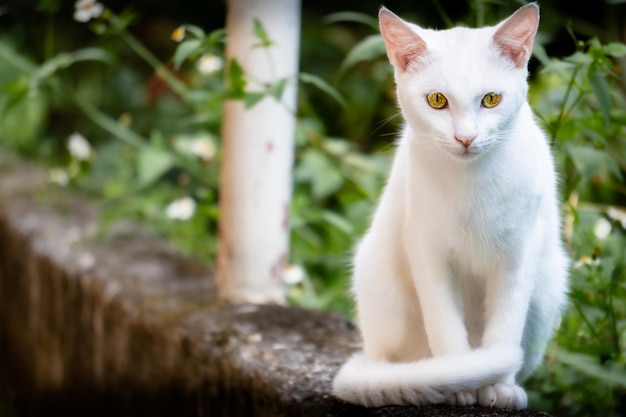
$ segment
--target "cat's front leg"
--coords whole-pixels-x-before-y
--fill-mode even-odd
[[[511,349],[520,349],[533,285],[533,281],[527,275],[523,266],[501,271],[490,277],[487,282],[485,306],[486,325],[481,345],[487,347],[497,345],[507,346]],[[512,409],[524,409],[527,405],[527,395],[523,388],[516,384],[515,377],[517,369],[505,377],[501,382],[481,388],[478,392],[478,402],[481,406]]]
[[[453,280],[452,275],[441,256],[428,250],[409,250],[409,261],[412,276],[421,307],[424,327],[432,356],[437,357],[453,353],[468,351],[470,347],[464,322],[462,305],[458,289]],[[414,242],[407,242],[407,248],[417,248],[427,246]]]
[[[466,351],[470,349],[467,336],[467,331],[464,324],[462,309],[459,296],[452,281],[451,275],[445,266],[430,257],[431,261],[426,262],[426,258],[415,257],[412,266],[414,280],[422,309],[425,330],[432,355],[436,357]],[[447,404],[461,406],[474,405],[477,401],[477,394],[475,390],[463,390],[456,392],[444,392]]]
[[[445,264],[441,261],[442,257],[424,252],[412,253],[410,257],[411,272],[422,310],[424,328],[432,356],[441,357],[450,354],[465,352],[470,350],[466,329],[463,317],[463,310],[458,289],[454,284],[451,273]],[[463,389],[456,391],[442,392],[447,404],[457,406],[468,406],[477,403],[477,392],[473,389]],[[411,245],[407,248],[416,247],[415,245]]]

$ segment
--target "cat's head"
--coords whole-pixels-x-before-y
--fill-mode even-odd
[[[521,107],[526,102],[527,86],[527,66],[539,20],[539,9],[534,3],[519,8],[512,16],[495,26],[476,29],[460,27],[439,31],[425,29],[403,20],[385,8],[381,9],[379,17],[381,31],[390,61],[394,67],[398,99],[406,121],[412,128],[417,139],[426,146],[434,145],[459,159],[470,160],[474,156],[481,154],[506,138]]]

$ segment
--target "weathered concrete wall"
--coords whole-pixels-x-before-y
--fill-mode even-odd
[[[345,358],[360,346],[357,332],[349,322],[330,313],[267,305],[216,306],[213,278],[208,267],[179,255],[150,233],[127,224],[107,238],[99,237],[95,205],[75,195],[46,186],[44,173],[32,166],[19,164],[0,152],[0,385],[3,395],[12,399],[20,415],[181,416],[526,416],[543,414],[503,412],[477,408],[417,407],[392,407],[370,410],[345,404],[329,396],[332,377]]]

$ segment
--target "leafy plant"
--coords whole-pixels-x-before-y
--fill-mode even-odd
[[[563,191],[567,200],[566,208],[565,237],[572,255],[570,302],[555,340],[548,352],[548,365],[533,378],[534,399],[543,409],[566,410],[568,415],[622,415],[626,398],[626,381],[623,371],[626,367],[626,264],[624,257],[626,221],[624,173],[626,169],[626,126],[625,95],[617,72],[616,59],[626,56],[626,45],[619,43],[601,44],[597,39],[578,43],[578,52],[561,60],[548,58],[540,46],[535,54],[544,67],[532,89],[531,96],[537,117],[541,119],[552,140],[563,176]]]

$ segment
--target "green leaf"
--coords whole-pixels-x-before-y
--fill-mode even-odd
[[[232,98],[236,98],[240,99],[244,98],[245,94],[245,89],[246,83],[244,70],[243,69],[236,59],[232,59],[228,66],[227,76],[227,80],[229,84],[229,93]]]
[[[349,151],[350,151],[351,145],[347,140],[340,138],[333,138],[327,137],[324,142],[324,150],[335,157],[340,158],[344,158]]]
[[[263,92],[245,92],[244,95],[243,99],[245,108],[248,109],[254,106],[267,96],[267,94]]]
[[[32,62],[20,53],[17,52],[18,48],[11,44],[0,39],[0,59],[8,64],[12,67],[28,74],[31,74],[35,72],[37,68]]]
[[[31,152],[41,152],[42,138],[41,133],[47,124],[47,120],[49,112],[49,104],[48,95],[43,91],[35,91],[29,95],[29,79],[25,77],[18,77],[15,81],[5,85],[0,93],[0,144],[22,151]]]
[[[349,220],[344,217],[333,211],[327,210],[322,211],[322,219],[329,224],[346,235],[351,237],[354,232],[354,228],[352,224]]]
[[[67,68],[76,63],[83,61],[98,61],[106,63],[113,63],[113,56],[101,48],[84,48],[71,53],[60,53],[47,61],[37,69],[32,80],[33,86],[37,86],[40,81],[52,75],[58,71]]]
[[[626,56],[626,44],[618,42],[614,42],[608,44],[603,47],[606,54],[612,56],[616,58],[621,58],[625,56]]]
[[[174,64],[175,69],[179,69],[184,61],[196,51],[201,46],[202,42],[197,39],[191,39],[182,42],[179,44],[172,59]]]
[[[287,78],[282,78],[275,82],[270,85],[268,89],[268,93],[278,101],[280,101],[284,92],[284,90],[287,84],[288,80]]]
[[[568,119],[563,120],[559,126],[558,124],[558,129],[555,133],[556,137],[560,142],[564,143],[575,139],[580,137],[580,129],[579,125],[575,120],[567,118]],[[556,124],[553,124],[552,129],[556,128]]]
[[[598,379],[605,383],[626,388],[626,374],[623,369],[618,369],[607,366],[603,366],[599,363],[599,359],[588,355],[572,352],[559,348],[554,356],[556,360],[573,368],[587,375]]]
[[[109,21],[110,21],[112,30],[116,33],[120,33],[126,31],[131,24],[136,18],[136,14],[132,9],[127,9],[118,14],[111,14]]]
[[[260,43],[254,46],[257,47],[268,47],[272,46],[274,42],[270,39],[268,33],[263,25],[259,19],[255,19],[253,23],[253,35],[258,39]]]
[[[604,132],[599,132],[593,129],[587,128],[583,126],[578,125],[578,127],[583,134],[591,139],[595,142],[604,146],[608,145],[607,144],[607,138]]]
[[[300,73],[299,78],[301,82],[312,85],[327,94],[332,98],[339,104],[344,108],[346,108],[347,104],[345,100],[338,91],[323,79],[315,75],[307,73]]]
[[[1,90],[8,98],[0,108],[0,114],[9,112],[13,108],[18,105],[26,98],[29,91],[29,83],[27,77],[19,77],[14,80],[4,85]]]
[[[549,66],[551,60],[542,44],[534,44],[532,54],[544,67]]]
[[[577,170],[585,182],[589,181],[594,175],[607,169],[617,178],[621,180],[622,176],[619,166],[611,156],[606,152],[591,148],[587,146],[569,144],[566,148]]]
[[[209,33],[207,37],[206,38],[206,42],[210,45],[212,45],[224,42],[226,37],[226,31],[223,27],[222,29],[217,29]]]
[[[185,31],[190,33],[194,35],[195,37],[199,39],[203,39],[206,35],[203,29],[195,25],[190,24],[186,24],[182,27],[184,27]]]
[[[386,51],[383,39],[380,35],[370,35],[357,44],[348,54],[340,66],[339,73],[341,75],[359,63],[379,58],[386,55]]]
[[[324,23],[331,24],[341,22],[346,22],[361,23],[369,26],[375,30],[378,30],[379,26],[377,19],[367,14],[357,12],[345,11],[330,14],[323,19]]]
[[[565,61],[576,64],[581,65],[589,65],[593,63],[594,58],[589,54],[588,54],[578,51],[571,55],[571,56],[564,58]]]
[[[298,166],[295,173],[297,181],[310,182],[313,198],[318,199],[322,199],[338,191],[344,183],[344,178],[337,169],[330,161],[327,155],[314,149],[310,149],[304,153]]]
[[[91,47],[81,49],[69,54],[70,64],[72,64],[83,61],[98,61],[110,64],[114,62],[114,58],[109,52],[105,50],[100,48]]]
[[[598,73],[596,73],[589,78],[589,82],[595,95],[598,100],[599,106],[605,121],[605,125],[607,129],[610,124],[611,98],[610,88],[608,83],[606,79]]]
[[[137,157],[138,171],[138,180],[139,186],[145,186],[150,184],[160,177],[173,166],[173,159],[166,150],[154,147],[146,147],[139,152]]]

